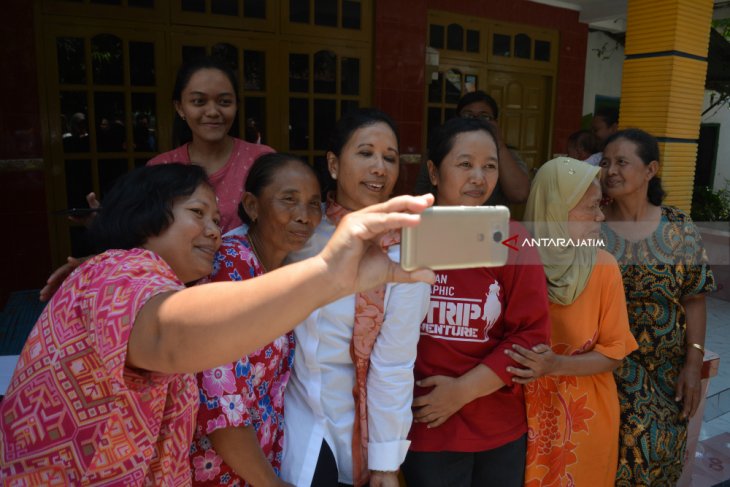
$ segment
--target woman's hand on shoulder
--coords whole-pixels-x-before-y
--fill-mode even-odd
[[[40,290],[39,300],[45,302],[49,300],[61,286],[64,280],[78,267],[86,260],[90,258],[91,256],[80,258],[76,258],[69,256],[66,263],[61,266],[52,273],[47,280],[45,286]]]
[[[400,196],[383,203],[367,207],[344,217],[324,249],[319,254],[333,280],[345,295],[372,288],[387,282],[434,282],[435,277],[433,272],[427,269],[421,269],[410,272],[403,270],[398,263],[391,261],[384,250],[377,243],[378,239],[389,231],[395,231],[407,226],[415,226],[419,221],[418,214],[433,204],[433,195]]]
[[[527,384],[540,377],[551,374],[556,367],[557,362],[560,360],[560,355],[553,352],[549,345],[543,344],[539,344],[533,347],[529,350],[514,343],[511,350],[505,348],[505,353],[513,360],[523,366],[523,368],[508,366],[507,371],[514,375],[513,382],[520,384]]]

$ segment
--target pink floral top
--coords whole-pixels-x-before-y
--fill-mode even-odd
[[[254,426],[262,451],[279,476],[283,443],[283,398],[294,356],[294,336],[291,332],[278,338],[273,342],[236,362],[208,370],[197,375],[200,392],[200,404],[194,442],[191,448],[191,462],[194,485],[248,485],[223,460],[215,451],[207,435],[218,429],[242,426]],[[232,235],[225,237],[215,259],[211,281],[241,281],[264,274],[264,270],[253,252],[246,236]]]
[[[138,312],[150,298],[162,292],[180,290],[183,286],[169,266],[158,255],[146,250],[109,250],[87,261],[66,280],[43,311],[24,346],[6,396],[0,405],[0,476],[7,485],[27,486],[44,485],[190,485],[188,447],[192,438],[197,407],[197,389],[194,376],[186,374],[161,374],[128,368],[125,363],[129,337]]]

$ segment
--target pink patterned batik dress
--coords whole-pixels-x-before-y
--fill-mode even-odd
[[[215,451],[207,435],[218,429],[245,426],[253,426],[263,453],[279,476],[283,442],[283,404],[284,390],[289,378],[294,355],[294,337],[291,331],[253,353],[227,365],[211,369],[197,375],[200,392],[200,403],[195,438],[191,450],[191,463],[194,485],[231,485],[242,486],[248,484],[235,473]],[[211,281],[241,281],[261,275],[265,271],[253,252],[246,236],[233,235],[224,238],[215,260]]]
[[[68,278],[46,307],[32,331],[23,349],[6,396],[0,406],[0,476],[7,485],[25,486],[46,485],[190,485],[188,454],[198,402],[194,376],[185,374],[161,374],[131,369],[125,366],[128,341],[137,313],[150,298],[160,293],[182,289],[183,285],[168,265],[158,255],[146,250],[109,250],[87,261]]]

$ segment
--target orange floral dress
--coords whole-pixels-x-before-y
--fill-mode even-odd
[[[616,385],[611,371],[588,376],[545,376],[525,387],[525,393],[528,427],[527,463],[525,477],[525,487],[550,486],[614,486],[617,465],[620,412]],[[604,250],[599,250],[596,264],[585,288],[578,298],[568,306],[550,303],[552,351],[564,355],[575,355],[594,350],[612,359],[622,359],[638,347],[630,332],[621,274],[614,258]]]

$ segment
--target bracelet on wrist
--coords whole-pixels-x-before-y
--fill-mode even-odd
[[[702,354],[703,358],[705,354],[705,347],[697,343],[688,343],[688,348],[693,348],[699,350]]]

